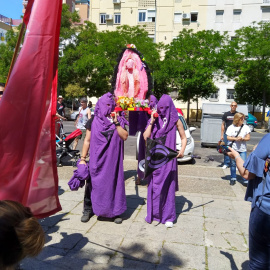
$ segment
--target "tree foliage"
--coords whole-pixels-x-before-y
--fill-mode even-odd
[[[227,51],[227,58],[225,71],[228,76],[236,81],[235,89],[236,93],[236,100],[241,103],[246,103],[256,105],[263,105],[263,116],[262,120],[264,123],[265,117],[265,106],[270,104],[270,26],[270,22],[260,22],[258,23],[254,23],[250,26],[242,28],[236,31],[235,37],[228,46]]]
[[[183,29],[179,34],[177,38],[173,40],[171,44],[167,49],[161,70],[164,80],[159,78],[160,82],[166,81],[167,87],[167,91],[178,91],[178,99],[188,102],[188,117],[189,115],[189,104],[191,100],[195,101],[199,98],[207,98],[212,93],[216,92],[217,88],[214,84],[214,79],[218,71],[222,69],[224,62],[224,54],[223,45],[227,36],[211,30],[205,31],[200,31],[195,33],[191,30]]]
[[[18,37],[18,32],[16,32],[12,29],[10,30],[8,30],[6,34],[6,44],[4,43],[0,44],[0,82],[6,82],[9,70],[13,56],[14,50],[15,49]]]

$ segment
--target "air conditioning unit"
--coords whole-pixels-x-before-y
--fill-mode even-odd
[[[116,4],[120,4],[121,2],[121,0],[113,0],[113,3]]]
[[[113,16],[110,14],[106,14],[105,19],[106,17],[106,20],[110,21],[108,20],[113,20]]]
[[[183,13],[182,18],[182,20],[190,20],[190,13]]]

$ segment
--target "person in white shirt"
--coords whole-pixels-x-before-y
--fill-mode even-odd
[[[81,107],[79,110],[79,114],[75,123],[76,128],[81,130],[83,134],[75,138],[73,145],[73,150],[75,150],[77,146],[79,139],[82,139],[84,142],[84,140],[86,133],[86,129],[85,125],[89,118],[90,120],[91,116],[91,112],[90,109],[87,105],[87,100],[86,98],[82,98],[80,102],[81,103]]]
[[[245,117],[246,116],[242,113],[237,112],[234,116],[233,123],[228,128],[226,132],[227,138],[227,140],[232,142],[231,147],[240,154],[241,158],[245,161],[247,156],[247,150],[246,141],[250,141],[250,130],[248,126],[244,124]],[[230,185],[234,185],[236,182],[236,164],[234,159],[230,159],[231,167],[230,165],[231,176]],[[247,184],[247,179],[246,181],[243,177],[244,184]]]

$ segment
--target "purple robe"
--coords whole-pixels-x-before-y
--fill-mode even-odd
[[[127,209],[126,203],[123,162],[123,141],[119,136],[115,126],[112,122],[112,120],[108,115],[115,109],[115,103],[111,93],[107,93],[100,98],[96,105],[95,112],[95,116],[91,128],[90,149],[89,156],[90,154],[89,166],[92,186],[91,197],[94,215],[111,218],[120,215]],[[123,128],[127,121],[122,116],[118,116],[118,120]]]
[[[147,125],[148,119],[149,121],[150,115],[146,112],[139,112],[139,121],[138,130],[141,131],[139,141],[139,147],[138,160],[138,164],[139,164],[141,160],[145,159],[145,141],[143,135],[144,132]],[[150,95],[149,100],[149,105],[150,109],[156,108],[155,107],[158,101],[156,97],[154,95]],[[144,178],[144,172],[141,171],[138,165],[137,172],[137,173],[141,180],[142,179]]]
[[[155,170],[149,178],[148,192],[147,197],[147,215],[145,219],[149,224],[154,220],[164,224],[168,221],[172,222],[176,219],[175,198],[175,192],[178,188],[177,159],[173,159],[159,169]],[[177,111],[170,96],[166,95],[163,95],[157,105],[159,117],[155,121],[152,128],[151,138],[165,143],[164,145],[176,151],[176,133],[178,117]],[[150,123],[150,119],[148,123]]]

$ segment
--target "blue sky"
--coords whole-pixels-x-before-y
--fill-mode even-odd
[[[20,19],[22,14],[23,5],[22,4],[22,0],[0,0],[0,14],[13,19]]]

